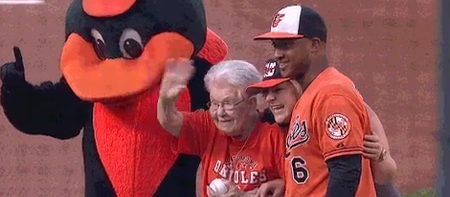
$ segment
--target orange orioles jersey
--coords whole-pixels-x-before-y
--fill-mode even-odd
[[[352,81],[332,67],[329,67],[319,74],[316,78],[309,86],[297,102],[293,112],[286,140],[286,152],[284,162],[284,166],[286,181],[285,197],[296,197],[300,196],[317,197],[322,197],[326,196],[329,177],[329,173],[326,162],[329,159],[339,156],[357,154],[362,154],[363,140],[364,135],[371,133],[368,114],[364,106],[362,98],[354,86]],[[362,158],[362,164],[360,181],[356,195],[358,197],[376,197],[369,159]]]

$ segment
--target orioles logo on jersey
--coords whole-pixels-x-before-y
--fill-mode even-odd
[[[306,121],[304,120],[300,121],[300,119],[299,115],[297,115],[293,123],[289,133],[286,138],[286,148],[288,152],[293,149],[301,145],[306,143],[309,139],[310,137],[307,131]]]
[[[351,125],[349,120],[345,115],[341,114],[331,114],[327,119],[325,123],[327,128],[328,133],[327,131],[329,137],[336,140],[341,140],[347,137],[349,133]]]

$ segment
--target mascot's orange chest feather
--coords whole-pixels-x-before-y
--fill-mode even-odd
[[[157,103],[159,90],[157,87],[145,97],[132,104],[115,108],[98,103],[94,104],[94,132],[99,155],[102,162],[113,185],[118,197],[137,196],[152,196],[158,188],[160,183],[175,161],[177,156],[177,139],[164,130],[157,121],[156,115]],[[189,93],[186,89],[182,94],[177,105],[178,109],[185,111],[190,111]]]

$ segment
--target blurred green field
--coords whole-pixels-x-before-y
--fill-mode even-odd
[[[423,190],[419,190],[419,191],[408,194],[402,195],[404,197],[434,197],[436,196],[435,193],[433,189],[427,189]]]

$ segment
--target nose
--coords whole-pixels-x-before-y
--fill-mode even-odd
[[[218,116],[225,116],[226,114],[226,113],[223,107],[221,106],[218,107],[216,112]]]
[[[275,49],[274,54],[274,58],[275,56],[276,60],[281,60],[284,56],[284,52],[283,51],[279,49]]]
[[[276,98],[272,91],[270,91],[266,94],[265,98],[266,102],[270,102],[275,100]]]

